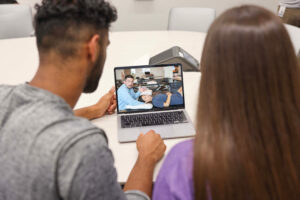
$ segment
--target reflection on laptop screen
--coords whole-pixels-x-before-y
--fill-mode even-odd
[[[161,66],[145,66],[123,67],[115,68],[115,81],[117,97],[118,112],[123,113],[139,112],[176,109],[184,108],[184,99],[182,75],[182,69],[181,65],[167,65]]]

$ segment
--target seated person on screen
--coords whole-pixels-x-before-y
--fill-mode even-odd
[[[126,110],[128,105],[131,106],[136,106],[144,104],[144,103],[137,100],[141,94],[141,92],[143,92],[147,89],[143,88],[140,88],[138,92],[134,92],[133,87],[134,79],[132,75],[126,75],[125,78],[124,82],[117,91],[118,101],[119,110]]]
[[[143,101],[146,103],[148,103],[152,101],[153,106],[158,108],[162,108],[171,106],[176,105],[182,105],[183,103],[182,87],[181,87],[174,93],[166,92],[168,93],[164,94],[160,93],[152,96],[150,95],[141,95],[140,99],[138,100]]]
[[[228,200],[274,200],[298,200],[300,195],[300,161],[299,156],[300,134],[300,70],[292,44],[287,31],[279,18],[266,9],[254,6],[241,6],[226,11],[213,22],[207,34],[201,61],[201,78],[197,108],[196,129],[195,139],[182,142],[176,145],[169,153],[165,160],[154,185],[153,200],[167,200],[172,199],[183,200]]]

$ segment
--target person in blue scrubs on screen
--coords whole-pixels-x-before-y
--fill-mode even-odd
[[[183,100],[182,87],[180,87],[177,91],[173,93],[167,92],[166,94],[162,94],[162,93],[152,96],[148,95],[143,95],[140,97],[140,101],[145,101],[143,102],[148,103],[152,101],[153,106],[158,108],[162,108],[177,105],[181,105],[183,104]]]

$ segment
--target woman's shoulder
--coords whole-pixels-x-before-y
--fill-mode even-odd
[[[174,146],[170,151],[169,155],[173,154],[177,156],[182,156],[188,154],[193,153],[194,139],[189,139],[191,140],[187,140],[179,143]]]
[[[175,166],[179,167],[186,166],[184,165],[192,166],[193,158],[193,150],[194,140],[186,140],[188,141],[184,141],[177,144],[169,151],[164,162],[164,167],[167,168],[174,168]]]

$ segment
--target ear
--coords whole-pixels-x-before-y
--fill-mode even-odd
[[[99,39],[100,41],[100,36],[97,34],[96,34],[92,36],[88,43],[88,52],[87,52],[89,57],[91,60],[91,61],[95,62],[97,59],[97,57],[99,53],[100,49],[99,44],[100,44]]]

